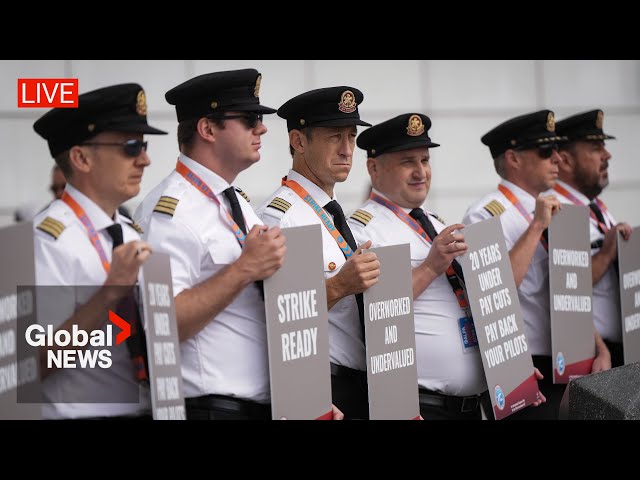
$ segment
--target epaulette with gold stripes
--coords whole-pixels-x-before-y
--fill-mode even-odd
[[[179,200],[175,198],[166,196],[161,196],[153,211],[156,212],[166,214],[172,217],[174,214],[178,204]]]
[[[288,209],[292,206],[292,204],[285,200],[279,197],[275,197],[268,205],[267,207],[270,207],[278,210],[284,213],[286,213]]]
[[[361,209],[359,209],[354,212],[350,217],[350,219],[357,221],[365,226],[370,222],[373,217],[373,215],[366,211]]]
[[[144,231],[138,224],[134,222],[129,225],[140,234],[143,234],[144,232]]]
[[[57,240],[60,235],[65,228],[65,225],[61,222],[50,217],[46,217],[36,228],[50,235]]]
[[[435,213],[429,213],[432,217],[436,218],[439,222],[445,225],[446,225],[446,223],[444,219]]]
[[[493,216],[499,216],[503,213],[505,212],[505,208],[501,203],[496,200],[493,200],[483,207],[483,208]]]
[[[235,188],[236,192],[237,192],[248,202],[250,202],[250,197],[243,191],[240,188],[236,187]]]

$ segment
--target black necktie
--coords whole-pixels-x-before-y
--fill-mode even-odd
[[[334,224],[345,240],[354,252],[357,248],[356,242],[348,225],[342,209],[336,200],[332,200],[325,205],[324,209],[330,213],[333,217]]]
[[[336,200],[332,200],[324,206],[324,209],[332,215],[334,224],[353,252],[355,252],[357,248],[356,242],[348,225],[342,209],[338,202]],[[361,326],[363,342],[365,341],[364,326],[364,313],[363,294],[361,293],[355,295],[358,308],[360,324]]]
[[[597,225],[602,234],[606,233],[601,226],[607,226],[607,222],[606,222],[603,214],[597,203],[593,202],[589,203],[589,207],[596,217],[600,223],[602,225]]]
[[[606,234],[605,228],[608,228],[607,222],[605,220],[603,213],[600,208],[596,202],[590,202],[589,207],[595,215],[599,222],[598,229],[602,234]],[[619,267],[618,256],[612,262],[617,276],[619,274]],[[600,249],[602,245],[601,243]]]
[[[421,226],[430,238],[432,242],[438,234],[437,233],[432,223],[428,217],[421,208],[415,208],[410,212],[410,216],[416,220]],[[463,272],[461,266],[455,258],[452,262],[452,267],[460,280],[464,283],[464,277]]]
[[[232,211],[232,216],[234,220],[245,235],[247,234],[247,230],[243,215],[242,210],[237,197],[234,186],[232,186],[223,191],[223,193],[228,200],[230,204]],[[255,281],[255,283],[259,290],[262,298],[264,299],[264,285],[262,280]]]
[[[132,292],[120,301],[116,309],[116,313],[131,324],[131,334],[126,340],[129,353],[134,365],[136,379],[140,381],[148,381],[148,362],[146,340],[142,330],[142,323],[140,318],[138,306]],[[107,233],[110,235],[113,241],[113,250],[123,244],[123,233],[121,224],[116,223],[106,228]]]
[[[230,204],[232,211],[232,216],[234,220],[246,236],[247,231],[246,226],[242,212],[234,187],[230,187],[222,192],[228,200]]]

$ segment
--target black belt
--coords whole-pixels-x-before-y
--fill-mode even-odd
[[[480,407],[481,401],[481,395],[465,396],[450,396],[437,392],[419,388],[419,401],[420,405],[439,407],[455,413],[468,413],[476,411]]]
[[[343,366],[332,363],[330,363],[330,369],[331,375],[342,377],[348,377],[361,380],[366,381],[367,379],[366,371],[353,369],[348,367]]]
[[[254,419],[271,419],[271,405],[258,403],[256,402],[228,396],[214,394],[197,397],[185,398],[185,404],[187,409],[213,410],[231,412]]]

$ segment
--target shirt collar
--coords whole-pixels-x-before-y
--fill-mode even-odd
[[[501,184],[507,187],[516,197],[520,201],[527,212],[532,212],[535,210],[536,198],[531,195],[527,192],[513,183],[502,178]]]
[[[295,181],[303,187],[313,198],[317,203],[324,207],[328,203],[332,200],[338,200],[334,189],[333,199],[328,196],[322,189],[305,177],[292,169],[287,173],[287,179]]]
[[[205,182],[209,188],[213,191],[215,195],[220,195],[225,190],[231,186],[225,179],[215,173],[189,157],[181,153],[178,160],[182,163]]]
[[[578,191],[574,188],[566,183],[560,180],[557,180],[557,184],[564,188],[572,194],[581,202],[586,206],[587,206],[592,202],[585,195]]]
[[[99,231],[113,224],[114,220],[107,215],[106,212],[93,201],[79,190],[69,183],[67,183],[65,190],[82,208],[88,217],[95,230]],[[116,212],[116,220],[119,214]]]

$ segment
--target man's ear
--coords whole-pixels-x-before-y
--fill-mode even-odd
[[[289,139],[290,145],[297,153],[301,154],[305,154],[306,142],[307,144],[306,138],[300,130],[293,129],[289,133]]]
[[[214,122],[210,120],[205,117],[201,117],[198,121],[196,125],[196,130],[199,135],[205,140],[212,143],[215,141],[217,126]]]
[[[73,171],[76,172],[86,173],[90,172],[92,163],[91,160],[91,148],[87,146],[83,146],[75,145],[69,150],[69,154],[70,164]]]
[[[377,163],[376,159],[371,157],[368,157],[366,163],[367,169],[369,174],[372,178],[372,179],[378,175],[379,171],[379,166]]]
[[[564,150],[559,150],[558,152],[560,159],[558,164],[560,171],[564,172],[568,174],[572,174],[574,170],[576,161],[574,157],[568,151]]]
[[[505,167],[507,167],[514,170],[518,170],[521,166],[522,162],[516,151],[512,149],[507,149],[504,154],[505,162]]]

